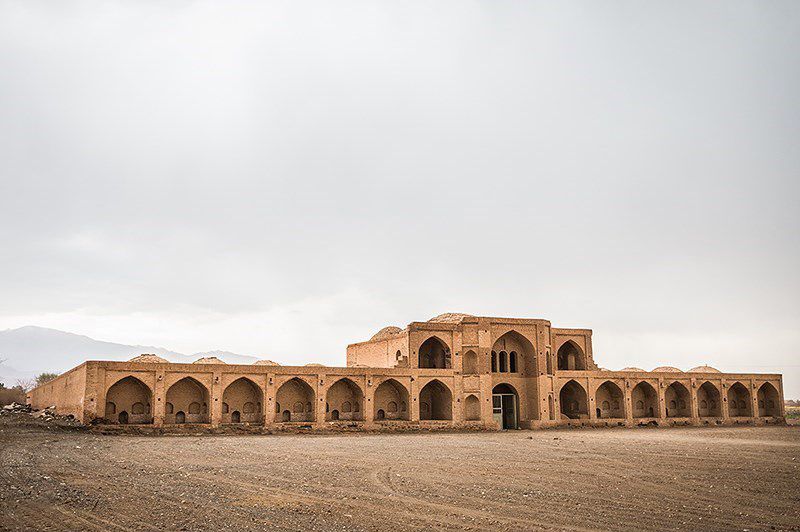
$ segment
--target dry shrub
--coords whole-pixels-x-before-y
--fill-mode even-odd
[[[26,399],[24,391],[19,387],[15,387],[13,388],[0,388],[0,406],[4,406],[13,402],[24,404]]]

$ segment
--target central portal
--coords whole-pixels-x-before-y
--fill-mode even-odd
[[[518,429],[518,398],[514,388],[506,384],[501,384],[494,387],[492,392],[493,410],[493,418],[503,430]]]

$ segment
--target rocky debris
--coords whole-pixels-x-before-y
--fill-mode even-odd
[[[2,410],[0,410],[0,415],[14,413],[31,413],[33,409],[30,405],[13,402],[9,404],[2,407]]]
[[[68,414],[62,415],[57,413],[55,406],[50,406],[40,410],[33,409],[31,405],[25,404],[20,404],[15,402],[4,406],[0,410],[0,415],[26,415],[37,420],[47,422],[57,422],[64,424],[75,426],[82,425],[78,422],[73,414]]]

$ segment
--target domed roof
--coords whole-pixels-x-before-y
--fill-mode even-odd
[[[630,372],[647,372],[644,369],[636,367],[626,367],[624,368],[623,368],[619,371]]]
[[[213,357],[204,357],[197,360],[192,363],[194,364],[227,364],[219,358],[211,356]]]
[[[452,323],[456,324],[461,322],[464,318],[471,317],[475,317],[469,314],[459,313],[444,313],[432,318],[427,321],[433,323]]]
[[[380,340],[395,336],[402,332],[401,328],[394,326],[388,326],[383,328],[371,337],[370,341]]]
[[[678,368],[671,366],[661,366],[651,370],[654,372],[670,372],[668,373],[680,372],[684,372]]]
[[[713,367],[705,365],[701,365],[703,366],[698,366],[690,369],[688,372],[693,373],[719,373],[721,372],[717,369]]]
[[[257,361],[252,365],[269,366],[280,366],[280,364],[271,360],[266,359],[262,359]]]
[[[168,360],[154,354],[141,354],[134,357],[129,360],[130,362],[143,363],[168,363]]]
[[[326,367],[322,364],[318,363],[309,363],[304,365],[306,366],[304,367]]]

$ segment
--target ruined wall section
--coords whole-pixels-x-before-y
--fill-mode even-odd
[[[408,334],[404,333],[389,338],[352,344],[347,346],[347,367],[370,367],[381,368],[408,367]]]

